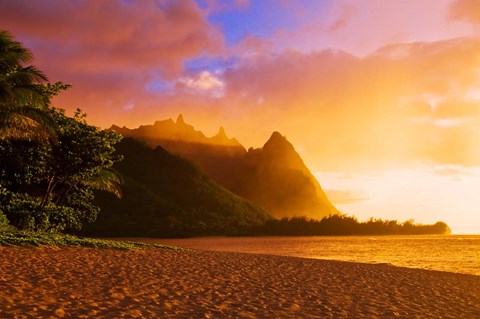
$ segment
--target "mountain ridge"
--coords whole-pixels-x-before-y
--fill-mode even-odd
[[[182,114],[180,114],[175,122],[170,118],[166,120],[155,121],[153,125],[142,125],[135,129],[130,129],[125,126],[121,127],[113,124],[109,129],[117,132],[125,136],[134,137],[140,137],[147,140],[147,144],[153,147],[154,140],[169,140],[205,144],[233,146],[244,147],[234,138],[228,138],[224,128],[220,127],[217,134],[211,137],[207,137],[202,131],[197,130],[191,125],[185,122]],[[149,144],[149,140],[153,140]]]
[[[179,115],[175,123],[172,119],[161,121],[157,121],[152,125],[143,125],[136,129],[120,128],[116,125],[111,128],[121,134],[144,142],[149,146],[153,148],[160,146],[171,152],[195,163],[209,177],[233,193],[245,198],[262,207],[276,217],[282,217],[305,216],[313,218],[320,218],[339,212],[329,200],[317,180],[311,173],[291,143],[278,131],[273,132],[268,141],[260,148],[251,148],[247,151],[235,138],[228,138],[224,128],[220,127],[217,135],[209,138],[189,124],[185,123],[183,116]]]

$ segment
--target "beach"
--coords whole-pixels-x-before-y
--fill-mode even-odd
[[[43,247],[35,248],[0,247],[0,318],[458,318],[480,318],[480,276],[379,265],[253,254],[188,250],[153,249],[144,251],[107,249]]]

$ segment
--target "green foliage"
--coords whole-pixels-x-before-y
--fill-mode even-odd
[[[119,155],[123,156],[123,160],[115,164],[115,169],[122,174],[124,180],[122,200],[118,200],[109,194],[96,194],[96,202],[101,208],[101,213],[95,223],[88,225],[85,229],[84,234],[99,236],[146,236],[157,237],[234,234],[241,227],[263,224],[267,220],[271,218],[269,214],[260,208],[224,189],[204,175],[194,166],[190,162],[169,153],[162,148],[152,149],[132,139],[125,138],[116,147]]]
[[[2,195],[0,198],[0,206],[5,213],[7,218],[11,221],[9,222],[18,226],[17,227],[24,229],[33,229],[35,226],[35,219],[32,215],[38,205],[27,194],[19,194],[11,192],[5,189],[0,188],[0,192]],[[39,220],[43,218],[39,216]]]
[[[13,192],[3,189],[2,196],[0,199],[0,205],[5,213],[11,224],[21,229],[36,231],[61,231],[67,229],[81,226],[82,222],[79,211],[75,208],[70,206],[62,206],[49,203],[41,208],[39,199],[25,193],[19,193]],[[94,213],[98,212],[94,209]]]
[[[9,222],[5,214],[4,214],[2,210],[0,210],[0,230],[3,229],[10,227]]]
[[[244,229],[241,234],[254,235],[277,235],[300,236],[344,235],[415,235],[438,234],[450,234],[450,229],[447,224],[440,222],[430,225],[414,224],[413,219],[403,223],[393,220],[371,219],[365,222],[360,222],[354,217],[340,214],[336,214],[320,219],[322,220],[309,219],[305,217],[299,217],[285,218],[267,221],[264,225]]]
[[[37,232],[21,231],[14,229],[4,229],[0,231],[0,246],[19,246],[23,247],[28,246],[58,246],[79,247],[102,248],[127,249],[147,249],[160,248],[176,250],[181,250],[179,248],[154,244],[149,244],[137,242],[104,240],[88,238],[83,238],[74,236],[55,233],[47,233]]]
[[[73,118],[66,116],[63,110],[51,108],[49,114],[57,128],[57,143],[43,143],[33,140],[0,140],[0,152],[4,155],[0,159],[0,184],[8,188],[7,195],[0,199],[3,208],[12,225],[23,229],[40,230],[71,230],[80,229],[84,223],[92,222],[97,216],[99,209],[92,204],[94,196],[92,190],[96,188],[113,191],[117,195],[121,194],[119,189],[120,179],[111,171],[105,172],[120,158],[113,155],[115,145],[120,139],[119,135],[110,131],[101,130],[86,123],[84,114],[78,111]]]

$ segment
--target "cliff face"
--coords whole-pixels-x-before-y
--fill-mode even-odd
[[[247,199],[264,208],[277,217],[306,216],[314,218],[318,218],[339,212],[329,201],[318,182],[308,169],[292,144],[278,132],[274,132],[262,148],[246,150],[236,139],[228,138],[224,129],[220,128],[218,134],[212,137],[207,137],[201,132],[195,130],[193,126],[185,123],[181,115],[176,122],[172,120],[158,121],[153,125],[142,126],[136,129],[120,128],[116,126],[110,128],[125,136],[129,136],[142,141],[151,147],[161,146],[169,151],[193,162],[212,179],[232,192]]]

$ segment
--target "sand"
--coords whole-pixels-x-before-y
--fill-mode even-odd
[[[0,318],[369,318],[480,318],[480,276],[394,267],[386,265],[375,265],[274,256],[204,251],[174,251],[163,249],[144,251],[128,251],[108,249],[74,248],[22,248],[0,247]]]

